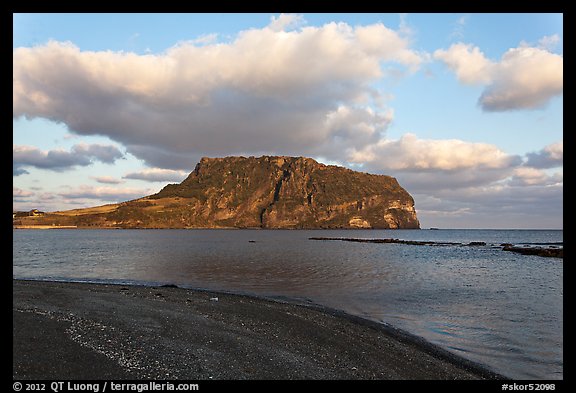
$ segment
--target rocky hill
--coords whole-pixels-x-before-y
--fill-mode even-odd
[[[225,227],[248,228],[419,228],[413,198],[392,177],[358,172],[341,167],[321,164],[310,158],[261,156],[253,157],[202,158],[194,170],[181,184],[169,184],[156,194],[135,200],[113,205],[45,214],[39,217],[22,217],[20,225],[74,225],[80,227],[160,228],[216,228]]]

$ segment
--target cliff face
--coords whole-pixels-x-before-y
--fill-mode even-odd
[[[150,196],[150,201],[165,198],[184,198],[190,203],[185,219],[188,226],[217,226],[283,228],[419,228],[412,197],[392,177],[362,173],[340,167],[323,165],[309,158],[295,157],[251,157],[203,158],[192,173],[180,184],[167,186],[156,195]]]
[[[156,194],[136,200],[102,207],[47,214],[42,217],[35,217],[36,224],[51,225],[66,225],[132,228],[216,228],[220,227],[257,228],[419,228],[413,199],[393,177],[356,172],[345,168],[320,164],[312,159],[299,157],[249,157],[203,158],[192,172],[182,183],[169,185]]]

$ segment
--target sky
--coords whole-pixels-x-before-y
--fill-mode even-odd
[[[344,166],[359,171],[392,176],[413,196],[421,227],[462,228],[563,229],[563,14],[378,14],[69,14],[62,14],[13,14],[13,210],[56,211],[116,203],[155,193],[170,183],[180,183],[202,157],[282,155],[311,157],[322,163]]]

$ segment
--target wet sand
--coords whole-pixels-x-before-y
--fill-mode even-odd
[[[332,309],[232,294],[176,288],[13,280],[13,379],[128,379],[247,380],[299,379],[457,380],[505,379],[480,366],[454,355],[405,332]]]

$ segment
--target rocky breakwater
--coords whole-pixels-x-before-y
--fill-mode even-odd
[[[492,244],[488,244],[482,241],[474,241],[466,243],[456,242],[418,241],[420,240],[406,240],[390,238],[377,239],[355,238],[331,237],[310,237],[309,240],[328,241],[341,241],[365,243],[374,243],[383,244],[390,243],[423,246],[465,246],[494,248],[498,246]],[[531,246],[515,246],[510,243],[505,243],[499,244],[503,251],[510,251],[519,253],[525,255],[535,255],[545,257],[563,258],[563,242],[559,242],[549,247]]]
[[[557,246],[547,247],[516,246],[508,243],[504,243],[500,245],[502,245],[504,251],[509,251],[519,253],[525,255],[535,255],[545,257],[563,258],[563,245],[561,248]]]

